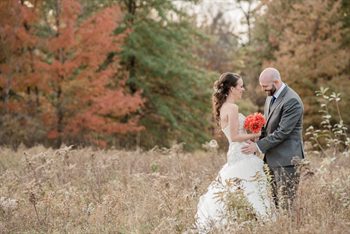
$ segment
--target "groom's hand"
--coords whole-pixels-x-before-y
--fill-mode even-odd
[[[250,141],[246,143],[246,145],[241,148],[241,152],[245,154],[252,154],[256,152],[257,150],[257,148],[255,143],[251,141]]]

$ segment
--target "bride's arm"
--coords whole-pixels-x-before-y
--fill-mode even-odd
[[[230,128],[230,132],[231,140],[235,142],[243,142],[248,140],[253,139],[260,136],[260,133],[253,134],[239,134],[239,130],[238,132],[239,126],[239,115],[238,108],[235,104],[230,110],[228,114],[228,120]]]

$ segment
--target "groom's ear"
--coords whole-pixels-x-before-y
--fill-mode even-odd
[[[281,80],[274,80],[274,84],[277,85],[281,83]]]

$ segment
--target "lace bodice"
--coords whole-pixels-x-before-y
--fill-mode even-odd
[[[238,132],[239,134],[243,134],[246,133],[246,132],[243,126],[244,126],[245,116],[243,114],[239,113],[239,127]],[[223,129],[222,130],[224,133],[230,144],[232,142],[230,134],[230,130],[229,125],[227,126]]]

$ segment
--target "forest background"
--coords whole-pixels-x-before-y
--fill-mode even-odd
[[[217,9],[210,7],[198,9],[205,1],[142,0],[1,0],[0,5],[0,144],[15,147],[23,144],[28,147],[40,144],[59,148],[62,144],[71,145],[109,147],[132,149],[139,148],[149,149],[155,146],[169,147],[175,143],[183,143],[187,150],[197,149],[205,142],[218,136],[218,129],[213,120],[211,109],[212,84],[222,72],[230,71],[238,73],[243,77],[247,91],[239,106],[244,115],[261,110],[265,100],[258,83],[258,77],[263,68],[270,66],[276,67],[281,73],[283,80],[300,94],[305,106],[304,128],[309,126],[322,127],[322,117],[319,112],[320,106],[314,92],[325,86],[341,95],[342,120],[346,126],[350,121],[349,97],[350,73],[350,2],[346,0],[245,0],[210,1]],[[233,9],[242,16],[239,25],[227,16]],[[331,123],[340,119],[330,119]],[[328,111],[337,112],[336,108]]]

